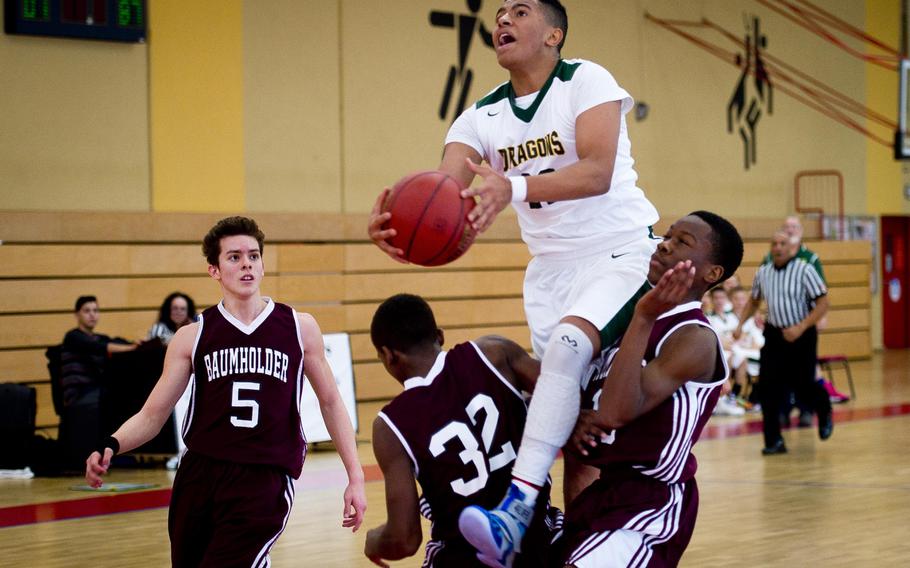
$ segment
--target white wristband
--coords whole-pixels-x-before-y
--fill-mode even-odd
[[[511,184],[512,194],[511,200],[513,203],[524,202],[527,196],[527,180],[525,176],[518,175],[520,176],[511,176],[508,178]]]

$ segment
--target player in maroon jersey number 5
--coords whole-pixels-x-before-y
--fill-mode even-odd
[[[294,481],[302,471],[306,445],[300,419],[300,403],[305,373],[316,393],[323,418],[347,471],[348,485],[344,493],[343,527],[358,530],[366,508],[364,476],[357,454],[353,429],[325,356],[321,330],[313,317],[262,296],[264,235],[252,219],[231,216],[218,222],[203,239],[203,250],[211,277],[220,283],[224,300],[200,314],[198,321],[180,328],[170,343],[161,377],[142,409],[100,444],[86,461],[86,481],[98,488],[114,454],[138,447],[157,434],[190,381],[192,397],[182,431],[188,449],[182,458],[174,481],[168,520],[173,566],[268,566],[268,552],[285,528],[294,498]]]

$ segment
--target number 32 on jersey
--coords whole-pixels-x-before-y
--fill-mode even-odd
[[[481,428],[481,434],[483,449],[473,433],[466,423],[457,421],[450,422],[431,437],[429,449],[434,458],[446,451],[445,445],[455,439],[459,440],[464,449],[458,454],[464,464],[473,464],[476,470],[476,476],[469,480],[459,479],[451,482],[452,491],[463,496],[469,496],[484,488],[490,473],[504,467],[514,461],[516,454],[511,442],[507,442],[497,449],[496,455],[490,454],[499,418],[499,412],[492,398],[484,394],[477,394],[465,408],[472,425],[477,426],[478,414],[483,409],[486,415]]]

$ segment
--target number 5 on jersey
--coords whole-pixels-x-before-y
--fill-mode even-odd
[[[507,442],[502,445],[498,454],[488,458],[489,469],[485,458],[489,456],[499,418],[499,412],[492,398],[484,394],[479,394],[470,401],[465,410],[472,424],[477,426],[477,414],[484,409],[486,417],[481,428],[481,436],[485,451],[480,452],[480,445],[474,434],[464,422],[455,421],[451,422],[438,431],[431,437],[429,450],[435,458],[445,451],[445,445],[452,440],[459,439],[464,449],[458,454],[464,464],[473,464],[477,472],[476,476],[471,480],[458,479],[451,482],[452,491],[463,496],[469,496],[484,488],[490,473],[504,467],[515,460],[516,454],[511,442]]]
[[[259,411],[259,405],[256,400],[243,398],[241,396],[241,391],[260,391],[260,383],[238,381],[233,383],[232,392],[232,408],[251,408],[250,417],[247,419],[232,415],[231,414],[230,421],[233,426],[243,428],[253,428],[258,425]]]

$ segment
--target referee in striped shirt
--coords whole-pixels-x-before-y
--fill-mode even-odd
[[[822,440],[829,438],[833,430],[831,403],[825,390],[815,379],[818,338],[816,324],[826,313],[829,306],[825,282],[811,264],[797,257],[786,232],[780,231],[774,234],[771,245],[772,262],[758,267],[752,286],[752,300],[741,322],[754,315],[764,298],[768,307],[767,323],[764,330],[765,344],[760,353],[761,401],[763,417],[764,455],[782,454],[787,452],[781,433],[780,414],[786,396],[792,388],[802,400],[812,404],[817,415],[819,435]],[[741,334],[741,323],[734,333],[735,338]]]

